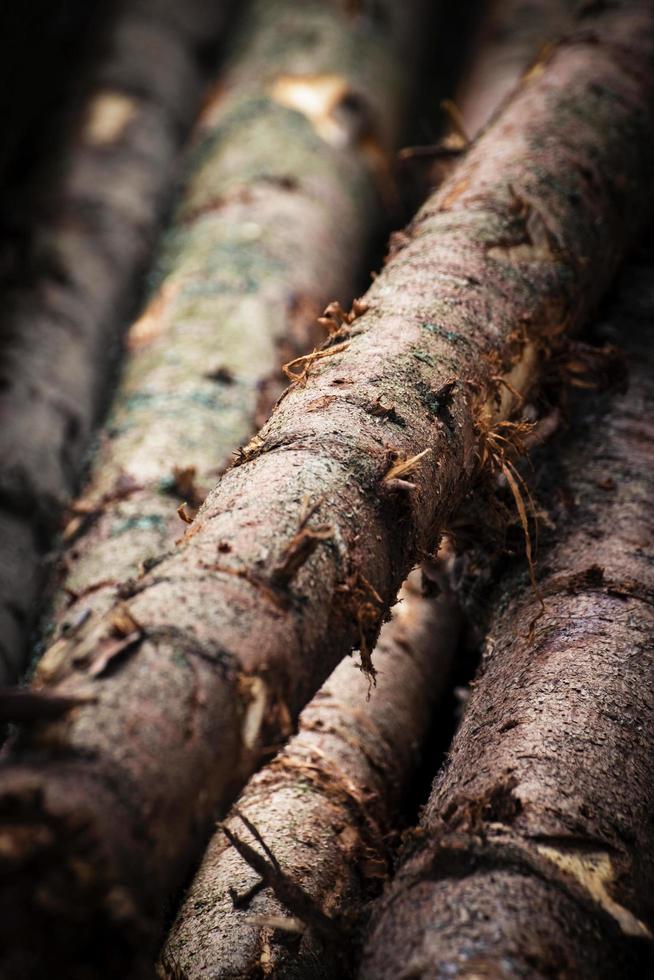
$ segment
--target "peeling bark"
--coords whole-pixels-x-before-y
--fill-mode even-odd
[[[108,950],[128,963],[148,948],[160,914],[162,895],[179,885],[216,811],[228,803],[344,654],[358,645],[365,663],[385,612],[416,558],[433,550],[446,523],[474,484],[496,420],[506,417],[562,329],[578,325],[596,303],[648,213],[652,142],[654,9],[628,2],[590,21],[533,74],[436,195],[421,209],[405,240],[366,296],[369,309],[331,337],[323,353],[280,401],[270,420],[209,497],[175,553],[124,591],[122,603],[96,623],[93,618],[45,655],[38,681],[48,693],[94,697],[94,705],[76,708],[59,722],[31,725],[14,740],[0,775],[5,891],[0,917],[5,959],[26,954],[36,931],[49,936],[48,959],[101,963]],[[289,584],[280,590],[273,582],[300,530],[330,530]],[[400,462],[403,475],[385,479]]]
[[[625,346],[630,368],[630,388],[625,396],[602,403],[575,424],[555,457],[542,460],[544,489],[538,494],[557,524],[541,556],[539,584],[547,605],[536,623],[538,606],[523,567],[503,576],[487,598],[492,614],[482,665],[446,766],[437,778],[413,847],[384,899],[368,944],[361,977],[520,976],[603,980],[650,976],[654,965],[654,849],[652,769],[654,765],[654,688],[652,670],[654,611],[654,517],[650,501],[654,464],[651,322],[654,315],[653,251],[627,274],[604,329]]]
[[[77,132],[71,138],[63,170],[49,196],[51,212],[36,232],[34,275],[5,298],[0,366],[0,512],[5,533],[2,544],[8,571],[0,582],[0,682],[14,680],[23,665],[33,606],[44,583],[43,566],[62,509],[75,489],[115,360],[124,318],[130,313],[157,227],[173,184],[178,151],[200,99],[207,41],[215,36],[226,5],[197,0],[175,15],[167,0],[131,1],[112,26],[112,36],[94,74]],[[200,23],[212,32],[198,38]],[[11,563],[20,550],[20,565]]]
[[[406,118],[422,16],[422,0],[412,0],[399,14],[389,7],[390,20],[378,23],[337,3],[267,1],[255,4],[243,23],[225,73],[206,102],[189,160],[185,189],[160,254],[152,300],[128,333],[128,356],[122,380],[83,499],[74,506],[65,536],[69,542],[57,612],[58,628],[65,633],[84,611],[106,612],[126,580],[137,576],[140,566],[170,549],[183,530],[175,508],[184,501],[183,515],[193,515],[219,474],[233,461],[234,451],[256,433],[285,384],[281,363],[310,349],[319,336],[315,318],[335,295],[344,301],[355,293],[366,249],[384,216],[383,199],[390,189],[391,160]]]
[[[296,934],[254,923],[302,918],[301,909],[286,905],[270,886],[247,897],[261,880],[219,830],[214,834],[161,954],[166,978],[247,978],[266,974],[278,977],[343,977],[352,973],[352,956],[369,902],[378,892],[389,871],[390,836],[398,825],[398,810],[414,775],[422,742],[450,675],[458,634],[458,612],[449,598],[422,596],[418,572],[409,578],[391,622],[383,628],[374,654],[379,678],[367,701],[368,679],[354,673],[351,661],[343,661],[300,716],[298,733],[278,757],[254,777],[237,801],[238,811],[227,817],[227,827],[258,847],[238,816],[243,813],[270,845],[283,874],[304,890],[331,924],[331,934],[324,935],[309,913]]]

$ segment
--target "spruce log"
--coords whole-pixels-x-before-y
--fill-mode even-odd
[[[300,715],[299,732],[278,757],[250,780],[225,825],[261,851],[260,842],[243,826],[242,814],[271,846],[282,873],[282,889],[274,889],[280,878],[271,867],[273,886],[257,874],[219,828],[214,834],[163,947],[160,972],[174,980],[260,977],[262,970],[277,977],[341,977],[352,973],[370,904],[388,873],[389,833],[398,827],[398,803],[414,777],[415,755],[427,729],[427,709],[436,707],[447,680],[454,647],[454,609],[450,601],[421,598],[417,595],[418,572],[411,574],[391,623],[383,627],[373,657],[379,676],[369,702],[365,700],[365,678],[354,681],[350,662],[343,661]],[[485,25],[484,42],[462,87],[461,113],[468,132],[476,132],[535,57],[547,38],[556,37],[564,16],[557,2],[495,2]],[[310,901],[284,904],[286,880],[303,889]],[[328,920],[316,922],[315,909]]]
[[[3,121],[3,137],[0,149],[0,228],[6,233],[5,223],[12,225],[21,220],[14,206],[26,190],[26,173],[30,178],[38,167],[38,159],[45,153],[51,153],[51,143],[57,141],[59,126],[64,126],[73,91],[79,92],[88,74],[89,60],[96,53],[110,18],[114,16],[119,0],[100,0],[93,4],[75,0],[55,6],[44,0],[25,0],[19,5],[3,4],[0,10],[0,114]],[[4,267],[7,242],[2,241],[0,252]]]
[[[84,496],[75,503],[65,536],[64,571],[56,607],[57,632],[65,634],[81,616],[106,612],[127,580],[137,576],[140,568],[171,548],[183,529],[176,508],[191,516],[239,448],[253,436],[284,387],[283,362],[308,351],[323,334],[314,321],[334,296],[349,306],[372,238],[384,219],[384,196],[390,191],[391,157],[405,125],[422,21],[422,0],[414,0],[399,13],[389,6],[389,19],[375,20],[335,3],[264,0],[253,5],[244,19],[224,74],[205,105],[188,162],[184,192],[162,246],[152,298],[128,333],[125,369]]]
[[[82,466],[115,364],[119,340],[173,185],[180,148],[200,102],[207,46],[222,24],[226,3],[194,0],[177,13],[167,0],[130,1],[112,24],[112,34],[94,72],[78,127],[72,135],[57,182],[49,194],[49,211],[35,232],[36,261],[32,275],[4,297],[3,333],[0,348],[0,521],[3,527],[3,573],[0,579],[0,683],[14,680],[24,663],[34,604],[44,583],[43,565],[62,511],[77,488]]]
[[[36,931],[49,934],[49,958],[102,963],[110,950],[125,963],[147,950],[160,913],[161,895],[180,883],[216,811],[228,803],[338,662],[356,645],[366,661],[382,620],[416,557],[432,551],[444,526],[476,481],[495,421],[506,416],[562,330],[578,325],[594,307],[649,212],[648,188],[653,155],[654,11],[649,4],[626,3],[595,16],[526,78],[514,98],[418,216],[361,305],[321,351],[296,369],[298,377],[262,430],[206,501],[176,553],[124,590],[122,601],[97,624],[92,619],[45,655],[39,680],[43,694],[92,699],[55,721],[23,728],[7,753],[0,777],[0,809],[6,890],[1,897],[0,929],[7,958],[25,954]]]
[[[260,850],[260,846],[243,825],[243,814],[271,848],[282,875],[310,899],[285,902],[284,884],[256,889],[261,879],[219,829],[213,837],[169,935],[162,954],[163,975],[180,980],[259,977],[263,968],[276,977],[326,978],[352,976],[358,939],[369,903],[390,871],[391,835],[397,831],[400,807],[409,790],[432,715],[446,688],[456,649],[459,621],[457,608],[449,596],[422,594],[419,572],[414,572],[404,587],[390,623],[384,626],[374,653],[378,676],[377,686],[368,692],[369,680],[344,660],[299,717],[299,730],[279,756],[252,778],[237,801],[237,810],[228,816],[225,827]],[[299,932],[284,931],[300,919]]]
[[[437,779],[409,855],[386,894],[369,938],[361,976],[367,978],[488,976],[611,980],[652,975],[654,967],[654,791],[650,774],[654,766],[654,517],[650,497],[654,482],[653,373],[654,251],[629,269],[604,328],[610,340],[625,346],[630,370],[629,393],[614,400],[607,399],[578,419],[554,458],[544,458],[540,499],[556,522],[539,562],[539,586],[546,603],[542,616],[523,566],[502,576],[486,600],[493,610],[481,668],[447,762]]]

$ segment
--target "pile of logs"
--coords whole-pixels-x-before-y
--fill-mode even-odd
[[[654,976],[654,508],[654,238],[654,6],[647,0],[487,0],[458,13],[424,0],[247,0],[106,0],[57,15],[33,8],[7,28],[1,76],[19,82],[0,170],[0,709],[0,977],[12,980],[343,978],[544,978],[608,980]],[[43,33],[40,83],[15,65],[36,26]],[[402,231],[403,213],[416,199],[423,203]]]

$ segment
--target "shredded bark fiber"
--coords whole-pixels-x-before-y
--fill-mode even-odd
[[[98,61],[77,130],[71,136],[61,174],[50,192],[50,211],[35,233],[37,258],[33,276],[4,299],[2,340],[0,352],[0,517],[3,557],[0,579],[0,683],[15,679],[24,663],[34,604],[44,583],[44,558],[52,542],[61,510],[75,490],[113,369],[125,317],[130,313],[158,225],[172,191],[179,149],[200,101],[205,48],[222,23],[225,4],[216,2],[210,15],[205,0],[194,0],[177,13],[167,0],[130,1],[113,24],[106,51]]]
[[[653,628],[654,624],[654,517],[650,499],[654,475],[652,319],[654,315],[654,252],[628,271],[604,328],[625,346],[630,370],[629,392],[577,420],[554,458],[544,458],[540,498],[556,521],[540,559],[540,582],[546,605],[529,641],[525,638],[537,606],[523,568],[502,576],[487,600],[492,614],[482,666],[446,765],[437,778],[416,838],[375,919],[361,975],[365,978],[493,976],[604,980],[651,976],[654,968],[654,793],[651,777],[654,760]]]
[[[279,866],[271,887],[261,887],[262,880],[219,829],[214,835],[168,937],[162,955],[163,975],[172,979],[254,977],[267,973],[279,977],[344,977],[352,974],[354,953],[368,903],[378,892],[389,872],[390,834],[397,826],[399,807],[415,773],[421,744],[451,672],[459,628],[457,607],[444,594],[436,598],[422,595],[417,571],[409,578],[390,622],[383,628],[375,652],[378,682],[366,701],[368,680],[344,660],[299,717],[299,732],[279,756],[250,780],[225,826],[261,850],[240,819],[243,814],[268,843]],[[277,884],[280,874],[300,888],[327,920],[317,922],[313,909],[294,902],[286,905]],[[299,918],[299,929],[292,933],[268,924],[278,921],[284,926]]]
[[[281,399],[268,423],[210,495],[174,555],[140,578],[135,593],[97,622],[92,618],[44,658],[39,682],[48,693],[94,696],[94,705],[75,708],[63,720],[23,727],[8,750],[0,776],[3,869],[8,888],[0,898],[0,933],[7,966],[30,959],[36,973],[45,950],[36,948],[34,935],[48,935],[47,963],[62,963],[69,976],[97,976],[119,963],[126,974],[147,957],[160,921],[162,898],[181,883],[216,813],[231,801],[266,752],[277,743],[338,661],[357,645],[365,662],[397,589],[418,557],[433,552],[444,525],[474,485],[487,435],[529,384],[560,332],[581,322],[594,307],[650,210],[649,179],[654,163],[654,9],[648,4],[627,3],[581,22],[584,29],[554,48],[540,72],[532,73],[442,188],[421,208],[404,241],[364,299],[370,308],[347,329],[348,350],[312,364],[307,376]],[[270,581],[309,507],[316,508],[308,526],[332,529],[283,590]],[[396,461],[409,461],[430,448],[410,474],[412,488],[383,483]]]
[[[314,323],[328,300],[353,296],[369,243],[383,222],[392,158],[406,118],[422,19],[422,0],[413,0],[402,8],[402,34],[393,15],[390,23],[371,23],[367,16],[354,16],[337,3],[267,0],[254,4],[244,17],[224,73],[207,99],[189,157],[184,190],[160,254],[152,298],[128,334],[128,355],[121,385],[102,436],[91,479],[71,513],[64,536],[67,547],[56,613],[57,632],[64,635],[85,611],[106,612],[127,580],[137,577],[140,567],[170,549],[182,532],[180,520],[190,523],[209,488],[264,421],[285,383],[280,365],[294,355],[305,354],[324,334]]]

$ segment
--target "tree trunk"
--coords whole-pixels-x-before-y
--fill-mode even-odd
[[[383,628],[374,654],[380,677],[366,700],[369,681],[347,660],[342,662],[299,718],[299,732],[280,755],[251,780],[225,824],[229,830],[258,848],[257,840],[243,830],[242,813],[271,847],[282,875],[310,901],[289,901],[273,870],[273,886],[255,891],[261,880],[219,829],[214,835],[170,933],[162,955],[164,976],[187,980],[199,978],[260,977],[263,968],[276,977],[326,978],[353,975],[353,956],[368,904],[389,872],[390,836],[398,827],[398,811],[410,787],[426,732],[450,676],[458,635],[458,612],[449,597],[428,598],[420,593],[420,575],[416,572],[409,579],[390,623]],[[291,934],[271,924],[293,925],[293,916],[303,922],[299,933]],[[251,900],[243,899],[254,888]]]
[[[399,804],[415,777],[416,754],[425,737],[430,716],[445,690],[456,640],[457,617],[451,603],[442,597],[437,602],[417,595],[418,572],[411,574],[391,623],[383,628],[373,657],[380,676],[369,701],[365,700],[367,680],[361,675],[355,680],[349,659],[341,663],[299,717],[299,732],[276,759],[251,779],[226,821],[227,828],[261,851],[261,840],[271,845],[278,868],[268,862],[267,875],[260,876],[227,838],[222,828],[214,834],[163,947],[160,972],[173,980],[191,980],[262,976],[327,978],[353,975],[370,904],[388,875],[392,832],[397,832]],[[462,87],[461,113],[470,133],[475,132],[528,65],[549,35],[553,36],[563,17],[557,3],[496,3],[486,26],[485,44]],[[243,815],[261,837],[260,842],[244,824]],[[287,881],[301,893],[288,895]]]
[[[51,939],[50,962],[76,949],[75,957],[136,956],[147,948],[164,894],[180,883],[217,809],[230,801],[342,656],[358,644],[365,663],[386,609],[416,558],[433,550],[443,528],[479,476],[480,461],[494,450],[493,425],[506,415],[565,325],[576,326],[596,303],[649,211],[654,81],[654,9],[629,2],[592,20],[525,80],[524,85],[439,192],[420,211],[402,245],[367,295],[368,312],[345,324],[305,367],[270,419],[205,503],[176,553],[124,590],[122,602],[97,624],[93,618],[45,656],[40,674],[44,702],[55,695],[93,699],[54,722],[24,728],[9,750],[0,779],[0,812],[7,827],[3,851],[10,896],[0,909],[0,927],[8,957],[31,947],[36,926]],[[80,933],[89,944],[79,951]]]
[[[0,116],[3,121],[3,136],[0,148],[0,228],[4,234],[0,241],[0,279],[7,273],[6,265],[11,263],[9,243],[4,235],[23,223],[17,205],[25,207],[34,188],[31,180],[43,155],[52,156],[52,143],[58,143],[61,129],[66,130],[70,110],[88,78],[90,59],[97,51],[111,19],[115,16],[119,0],[98,0],[94,5],[77,0],[55,5],[43,0],[25,0],[20,5],[5,3],[0,9]]]
[[[334,295],[344,302],[355,294],[367,249],[385,214],[380,197],[388,192],[393,153],[405,123],[422,14],[422,0],[415,0],[401,9],[403,35],[393,18],[386,25],[346,11],[337,3],[305,2],[300,13],[294,0],[257,2],[241,27],[226,74],[206,104],[190,156],[185,190],[163,245],[153,298],[128,335],[129,357],[84,497],[75,505],[67,533],[69,544],[57,607],[58,630],[64,633],[82,617],[107,611],[125,581],[138,575],[140,566],[168,551],[182,532],[177,506],[192,514],[240,445],[251,439],[283,388],[281,363],[309,350],[319,334],[314,320]]]
[[[490,599],[492,614],[481,670],[446,766],[436,780],[416,838],[376,917],[362,971],[362,978],[458,976],[462,975],[552,977],[598,980],[651,976],[654,965],[654,791],[650,774],[654,766],[654,686],[652,682],[652,642],[654,583],[654,515],[649,498],[654,475],[651,321],[654,314],[654,251],[648,259],[630,269],[604,327],[610,339],[625,344],[630,366],[630,389],[624,397],[603,403],[576,422],[557,457],[541,461],[547,490],[538,495],[557,524],[540,559],[540,588],[546,603],[542,616],[523,567],[501,579]]]
[[[168,0],[145,0],[128,6],[114,24],[109,47],[99,62],[78,131],[67,148],[65,166],[50,197],[51,214],[36,233],[36,266],[30,279],[5,297],[0,373],[0,518],[7,569],[0,582],[0,683],[15,679],[22,666],[33,607],[44,581],[43,566],[62,508],[74,493],[114,363],[124,319],[133,308],[136,291],[175,178],[178,151],[200,99],[207,40],[215,37],[225,4],[214,4],[209,18],[208,0],[192,0],[182,16],[172,14]],[[212,31],[198,38],[199,21]]]

